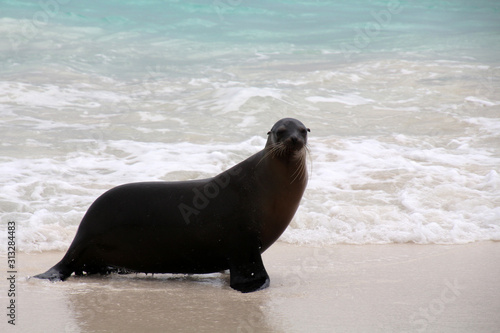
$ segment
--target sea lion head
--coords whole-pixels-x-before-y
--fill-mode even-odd
[[[273,156],[285,156],[289,157],[291,155],[295,156],[299,153],[305,154],[307,142],[307,133],[311,131],[303,123],[296,119],[292,118],[284,118],[275,123],[271,130],[268,133],[268,139],[266,144],[266,148],[269,149]]]

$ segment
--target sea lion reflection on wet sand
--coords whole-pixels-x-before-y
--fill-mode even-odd
[[[154,273],[177,273],[192,274],[217,272],[230,269],[230,287],[242,292],[251,292],[269,287],[270,280],[262,261],[261,254],[275,242],[284,231],[295,214],[307,184],[308,178],[306,164],[308,129],[298,119],[286,118],[278,121],[268,133],[268,138],[264,149],[213,178],[198,180],[171,182],[144,182],[121,185],[104,193],[89,208],[80,224],[76,236],[62,260],[46,272],[34,277],[52,280],[65,280],[72,274],[105,274],[115,271]]]

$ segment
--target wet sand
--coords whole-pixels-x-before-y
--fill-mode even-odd
[[[16,306],[16,326],[9,325],[5,313],[0,324],[1,332],[262,332],[500,332],[500,242],[482,242],[463,245],[425,245],[405,244],[383,245],[341,245],[318,248],[277,243],[262,256],[271,280],[270,289],[244,295],[229,288],[229,276],[223,273],[190,276],[178,275],[148,275],[140,274],[71,278],[64,282],[53,283],[26,277],[45,271],[59,260],[65,253],[57,252],[17,255]],[[3,277],[0,284],[2,309],[6,314],[8,282]],[[7,258],[1,256],[2,273],[6,275]]]

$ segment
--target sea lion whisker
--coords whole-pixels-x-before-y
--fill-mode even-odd
[[[258,165],[265,159],[270,156],[273,157],[280,156],[280,152],[281,153],[287,148],[285,148],[283,143],[282,142],[278,142],[280,143],[273,144],[269,149],[259,161],[257,164]]]
[[[311,152],[310,148],[308,144],[305,145],[306,153],[306,159],[310,161],[309,175],[312,176],[313,164],[312,155],[311,157]]]
[[[298,164],[297,169],[293,172],[292,176],[293,178],[290,184],[292,184],[295,180],[304,178],[305,175],[307,175],[306,170],[306,160],[307,156],[306,156],[308,151],[306,145],[304,145],[304,147],[299,151],[295,153],[297,155],[295,155],[297,159],[296,163]]]

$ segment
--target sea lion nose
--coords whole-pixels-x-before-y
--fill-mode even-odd
[[[304,143],[301,139],[301,138],[296,135],[293,135],[289,137],[288,141],[289,145],[295,149],[301,149],[304,144]]]

